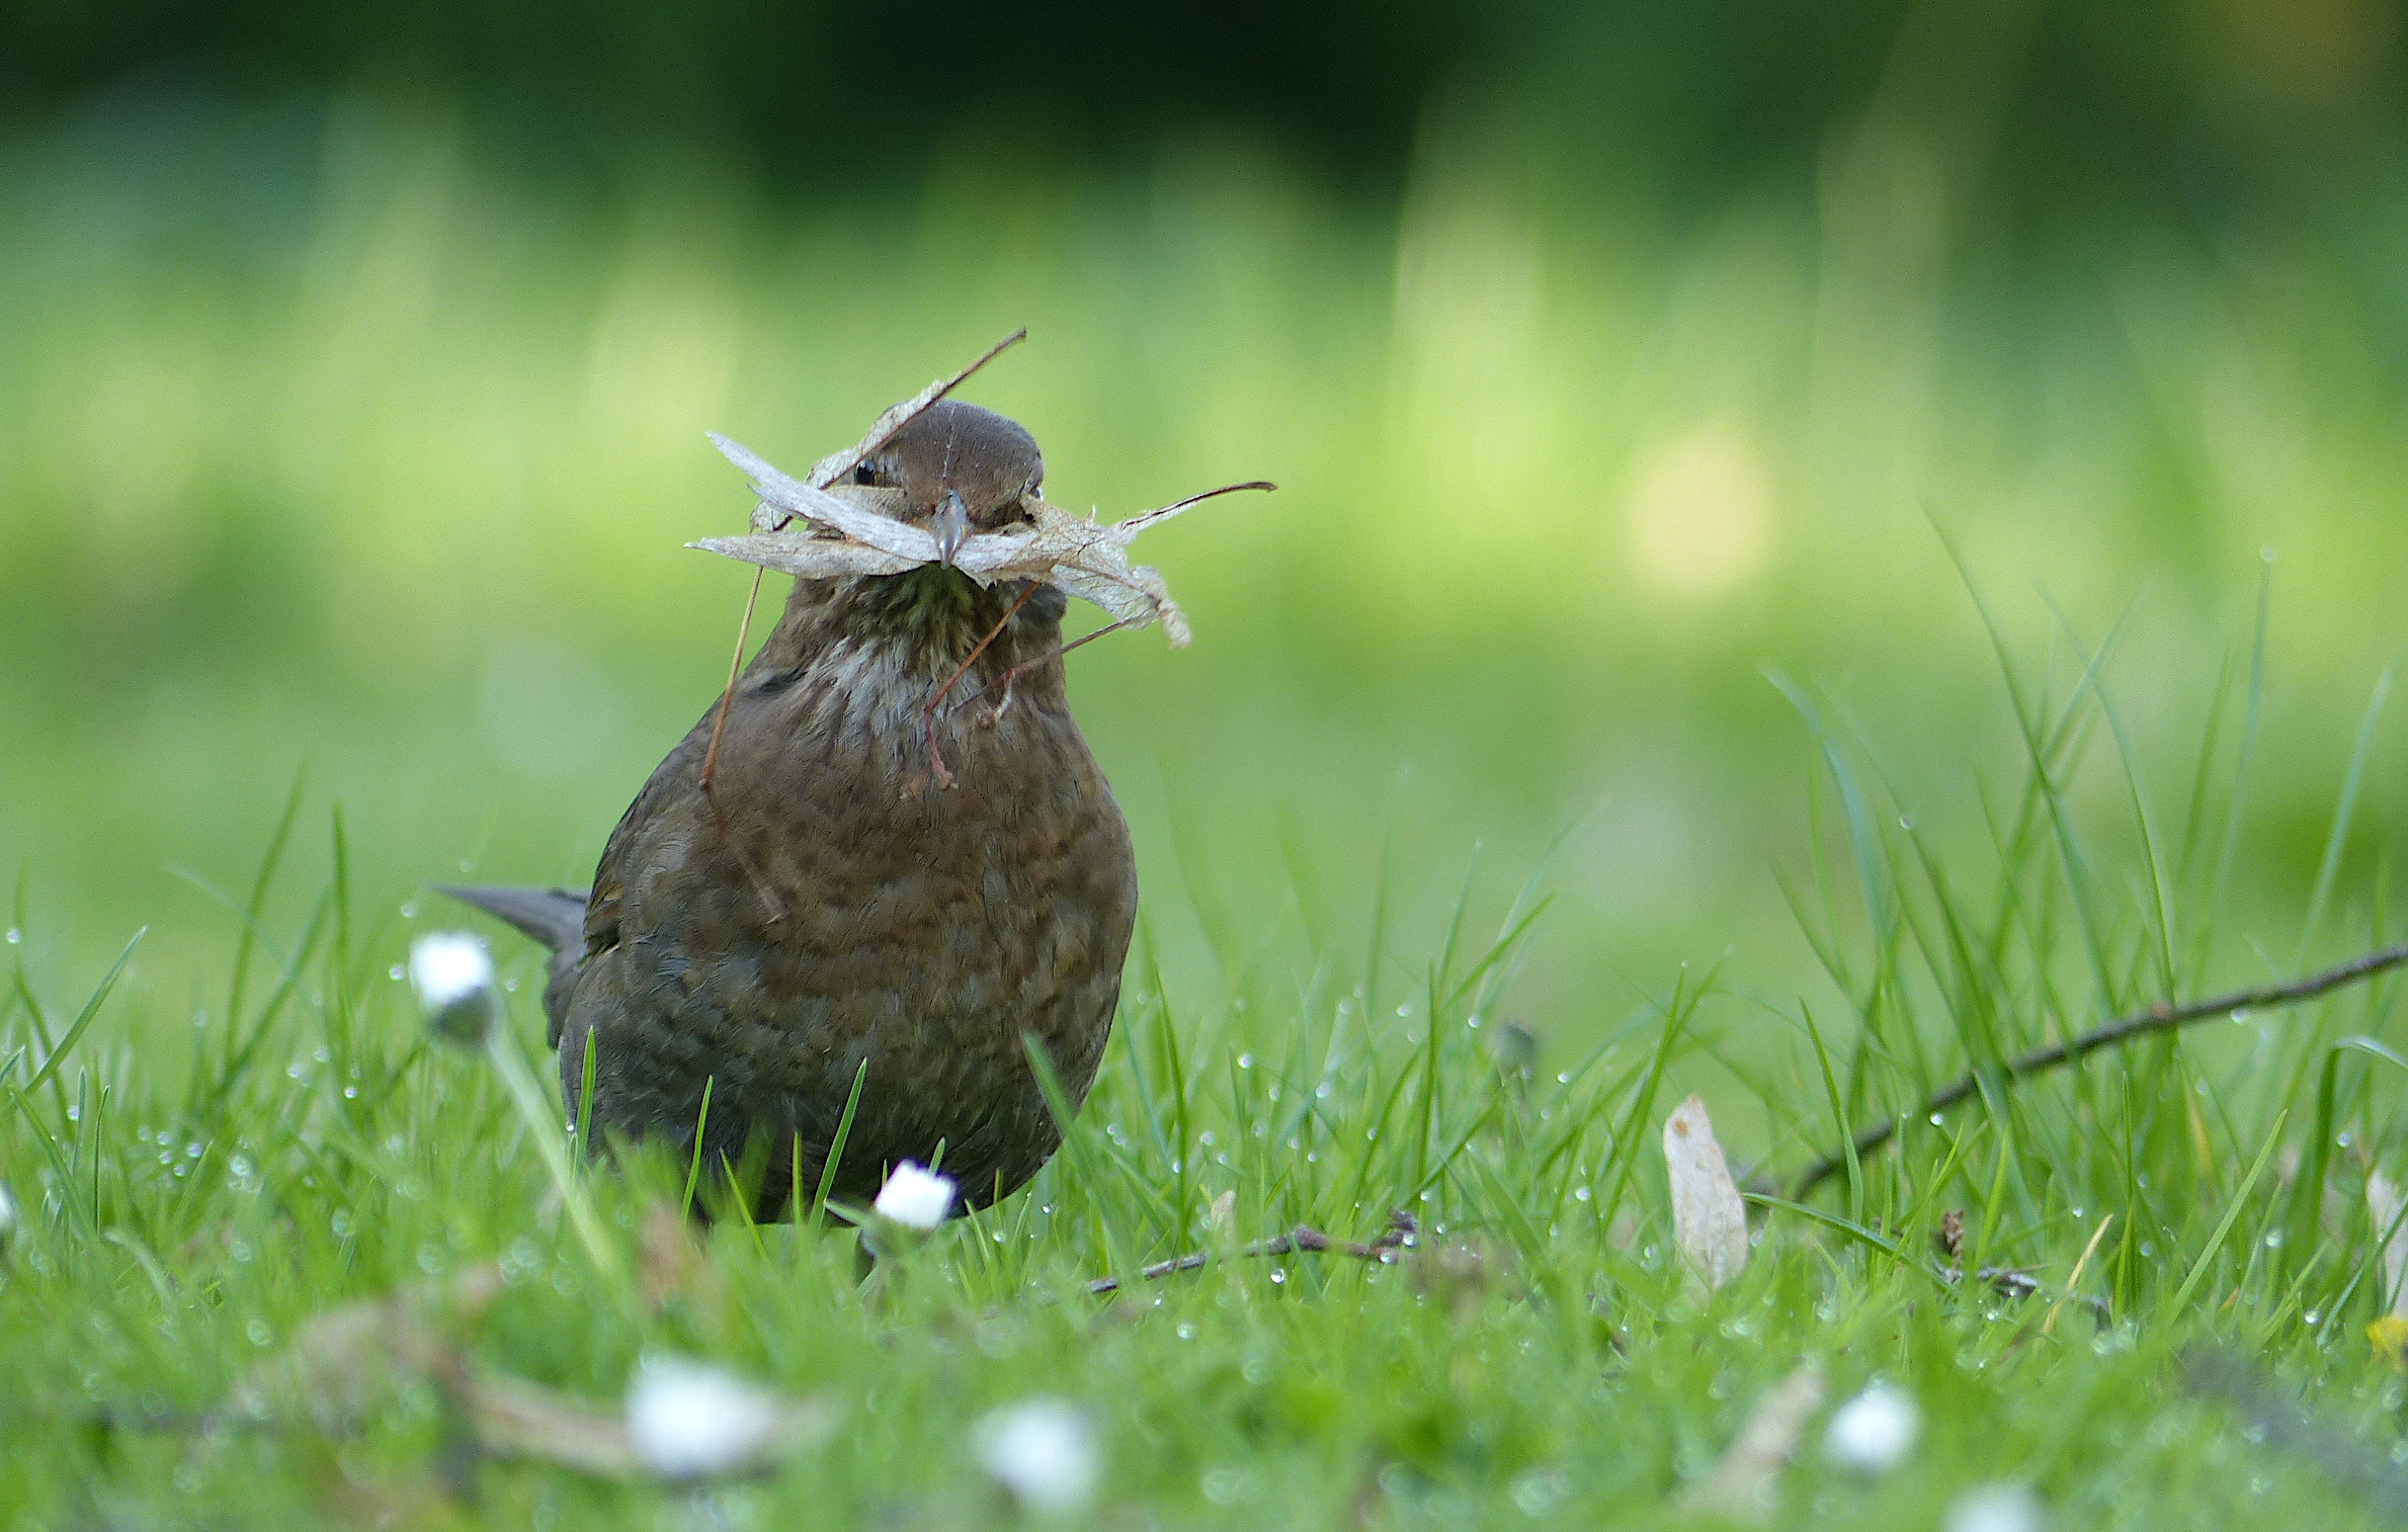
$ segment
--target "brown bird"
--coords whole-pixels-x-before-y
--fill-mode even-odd
[[[1060,1142],[1023,1039],[1034,1038],[1073,1103],[1084,1100],[1110,1033],[1137,898],[1126,824],[1069,711],[1058,649],[1066,597],[1053,586],[1002,579],[985,589],[949,564],[964,536],[1021,522],[1044,474],[1038,444],[1018,423],[974,405],[940,399],[860,464],[853,482],[891,490],[900,515],[935,532],[945,561],[889,575],[796,580],[780,622],[734,685],[707,796],[700,779],[718,711],[716,703],[657,768],[608,840],[588,896],[552,889],[457,888],[446,890],[549,945],[553,954],[544,1002],[573,1121],[591,1040],[595,1129],[693,1148],[699,1123],[706,1161],[761,1164],[761,1216],[775,1216],[798,1158],[804,1197],[815,1191],[858,1074],[864,1082],[832,1184],[837,1196],[867,1199],[898,1160],[940,1161],[969,1207],[982,1207],[1026,1183]],[[992,633],[954,695],[1011,698],[1008,707],[957,704],[926,722],[926,706]]]

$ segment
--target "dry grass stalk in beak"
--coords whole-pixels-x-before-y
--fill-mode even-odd
[[[746,473],[762,503],[752,535],[705,539],[688,546],[798,577],[831,578],[899,573],[918,565],[948,563],[949,542],[934,531],[902,521],[884,509],[892,497],[844,485],[826,489],[786,474],[737,443],[713,435],[720,452]],[[1120,626],[1140,627],[1159,622],[1174,648],[1188,644],[1191,633],[1157,569],[1130,564],[1126,551],[1136,535],[1208,498],[1242,489],[1273,489],[1268,481],[1252,481],[1214,489],[1109,526],[1075,515],[1038,497],[1028,506],[1029,523],[1001,531],[970,533],[950,544],[951,563],[983,586],[1005,579],[1036,579],[1102,608]],[[790,527],[795,518],[812,524],[809,531]]]

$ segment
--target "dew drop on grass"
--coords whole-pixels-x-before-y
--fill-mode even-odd
[[[247,1322],[245,1333],[247,1337],[255,1347],[265,1348],[273,1342],[274,1336],[272,1328],[264,1319],[255,1318]]]
[[[1176,1335],[1183,1341],[1195,1339],[1196,1327],[1192,1322],[1182,1321],[1176,1327]]]
[[[1275,1268],[1270,1275],[1271,1282],[1275,1285],[1285,1285],[1287,1275],[1285,1269]]]
[[[1237,1066],[1241,1069],[1251,1069],[1254,1064],[1253,1056],[1249,1053],[1241,1053],[1237,1060]]]
[[[395,963],[388,971],[388,979],[395,982],[401,982],[405,977],[404,968],[400,965]]]
[[[403,901],[400,907],[400,914],[406,919],[415,918],[418,912],[418,905],[415,899]]]
[[[16,945],[22,943],[22,933],[20,929],[15,927],[9,927],[5,934],[6,942],[11,945]]]

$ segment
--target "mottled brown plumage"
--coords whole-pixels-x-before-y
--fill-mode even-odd
[[[869,1197],[893,1161],[942,1159],[972,1207],[1020,1187],[1051,1155],[1059,1137],[1025,1052],[1024,1034],[1040,1044],[1074,1102],[1084,1098],[1110,1031],[1137,892],[1126,826],[1068,710],[1058,647],[1064,596],[1007,581],[985,590],[952,567],[930,565],[883,577],[797,581],[777,627],[737,680],[712,779],[724,834],[698,783],[717,706],[663,760],[609,839],[578,930],[568,930],[572,895],[504,889],[454,892],[556,946],[546,1003],[572,1117],[592,1037],[596,1127],[691,1147],[708,1081],[705,1155],[737,1162],[756,1141],[769,1148],[764,1205],[783,1200],[797,1140],[806,1191],[815,1185],[858,1071],[868,1072],[834,1184],[839,1196]],[[949,513],[983,531],[1011,523],[1043,474],[1034,440],[1003,416],[946,400],[912,421],[859,474],[943,533]],[[921,726],[924,703],[1023,595],[1028,596],[936,719],[936,742],[957,783],[935,786]],[[998,714],[1004,672],[1030,660]]]

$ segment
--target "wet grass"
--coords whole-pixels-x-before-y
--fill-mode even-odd
[[[2019,1082],[1998,1067],[2017,1054],[2210,984],[2290,977],[2388,936],[2380,884],[2355,898],[2326,853],[2290,952],[2224,934],[2251,778],[2282,764],[2263,732],[2263,630],[2228,665],[2168,798],[2121,716],[2115,637],[2088,642],[2067,624],[2044,654],[1996,653],[2023,753],[1981,764],[1979,838],[1919,816],[1884,758],[1932,741],[1875,747],[1833,697],[1788,685],[1826,768],[1800,809],[1812,848],[1786,890],[1829,984],[1817,1002],[1762,993],[1716,965],[1642,976],[1579,1056],[1541,1064],[1514,996],[1520,967],[1548,939],[1549,866],[1526,869],[1475,931],[1479,864],[1450,893],[1380,882],[1350,909],[1299,852],[1279,919],[1214,922],[1217,993],[1174,989],[1141,933],[1106,1068],[1056,1159],[1026,1192],[948,1228],[865,1289],[841,1219],[751,1226],[714,1168],[647,1149],[562,1178],[542,1110],[515,1103],[489,1060],[430,1041],[395,971],[410,937],[458,913],[360,898],[338,814],[316,892],[295,923],[266,924],[276,885],[302,878],[297,791],[251,889],[223,895],[228,961],[183,1031],[118,1027],[109,978],[77,989],[42,968],[39,909],[16,912],[0,1024],[0,1171],[22,1210],[0,1293],[10,1457],[0,1510],[22,1525],[975,1526],[1014,1514],[966,1447],[985,1409],[1038,1395],[1072,1400],[1097,1424],[1105,1466],[1097,1525],[1660,1525],[1761,1398],[1801,1360],[1823,1369],[1837,1399],[1879,1376],[1912,1392],[1926,1419],[1922,1444],[1876,1481],[1803,1454],[1781,1478],[1776,1523],[1927,1528],[1970,1486],[2027,1484],[2058,1526],[2380,1525],[2404,1390],[2364,1333],[2388,1301],[2364,1186],[2402,1147],[2395,985],[2379,979],[2297,1009],[2221,1019]],[[227,1412],[229,1391],[331,1307],[492,1264],[503,1295],[453,1336],[472,1360],[615,1410],[644,1354],[699,1355],[831,1406],[835,1432],[757,1481],[691,1490],[467,1455],[441,1377],[394,1377],[334,1431],[295,1411]],[[1895,1114],[1903,1131],[1799,1201],[1760,1193],[1754,1257],[1729,1287],[1702,1294],[1672,1244],[1659,1136],[1670,1106],[1698,1086],[1776,1179]],[[2191,1384],[2202,1354],[2246,1357],[2267,1388],[2313,1397],[2319,1423],[2286,1437]],[[1240,1249],[1304,1224],[1342,1240],[1375,1235],[1402,1209],[1420,1233],[1392,1261]],[[703,1259],[658,1280],[657,1209],[716,1205]],[[536,958],[511,946],[511,1048],[539,1078]],[[1967,1067],[1980,1086],[1960,1107],[1926,1118],[1917,1103]],[[2076,802],[2066,788],[2094,754],[2126,791]],[[2326,834],[2350,842],[2367,729]],[[1198,1249],[1222,1256],[1201,1270],[1146,1281],[1143,1264]],[[1440,940],[1404,949],[1393,915],[1433,908]],[[1954,1276],[1989,1266],[2027,1274],[2023,1290]]]

